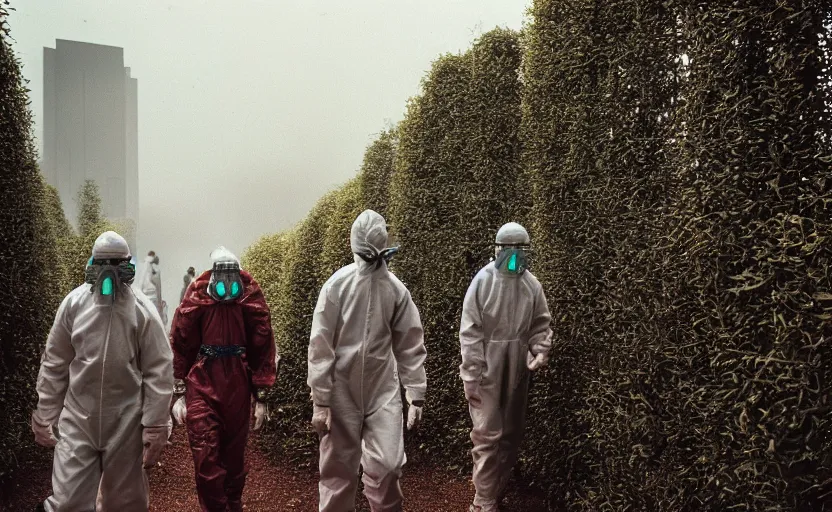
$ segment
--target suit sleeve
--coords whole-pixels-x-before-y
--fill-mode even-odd
[[[479,382],[486,367],[484,334],[481,308],[478,299],[478,282],[476,277],[469,287],[464,298],[459,336],[460,340],[462,362],[460,366],[460,375],[462,380],[468,382]]]
[[[276,377],[276,369],[275,360],[276,350],[269,308],[262,292],[258,287],[256,292],[246,302],[243,311],[246,328],[247,345],[246,352],[246,361],[252,373],[252,386],[256,388],[265,388],[274,385]]]
[[[170,333],[170,343],[173,355],[174,379],[185,380],[198,355],[202,340],[201,326],[200,319],[202,308],[194,306],[186,306],[182,304],[175,311]]]
[[[172,398],[174,381],[172,364],[173,358],[171,348],[167,341],[164,327],[161,320],[156,311],[147,308],[144,312],[144,320],[142,328],[139,333],[140,355],[140,362],[142,374],[143,402],[142,425],[146,427],[164,426],[168,424],[171,398]]]
[[[71,308],[71,295],[65,298],[59,307],[56,317],[47,339],[45,350],[42,356],[41,364],[36,385],[38,396],[37,412],[39,417],[45,422],[49,424],[56,422],[61,413],[69,382],[69,365],[76,355],[71,342],[72,317]]]
[[[308,375],[307,384],[311,389],[313,401],[316,405],[329,407],[333,386],[333,369],[335,361],[335,352],[334,339],[339,315],[338,304],[329,297],[329,283],[326,283],[321,291],[314,311],[308,351]]]
[[[412,401],[425,400],[427,381],[424,365],[426,357],[426,350],[424,342],[424,332],[418,309],[412,299],[411,294],[407,291],[397,307],[392,326],[393,350],[397,362],[399,377],[402,384],[407,392],[408,398]]]
[[[534,306],[534,314],[531,325],[529,341],[529,347],[532,354],[537,355],[543,353],[548,354],[551,350],[552,331],[550,326],[552,318],[542,286],[538,283]]]

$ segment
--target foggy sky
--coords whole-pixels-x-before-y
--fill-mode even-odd
[[[419,84],[433,60],[442,53],[464,51],[478,35],[497,26],[520,29],[529,0],[240,0],[14,0],[10,23],[14,48],[20,56],[29,85],[38,147],[42,147],[43,46],[54,47],[57,38],[124,47],[125,62],[138,82],[140,212],[138,242],[141,257],[151,248],[160,256],[164,296],[172,317],[187,266],[208,269],[210,250],[222,243],[238,255],[259,236],[287,228],[301,220],[320,196],[355,175],[366,147],[383,128],[402,119],[407,99],[419,92]]]

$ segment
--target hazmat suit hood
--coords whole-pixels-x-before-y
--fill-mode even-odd
[[[367,273],[382,267],[386,268],[386,264],[398,250],[398,248],[387,248],[388,238],[387,225],[385,219],[378,213],[372,210],[365,210],[355,220],[351,229],[351,249],[354,254],[354,259],[360,273]]]
[[[237,265],[240,265],[240,261],[238,257],[229,250],[223,246],[220,246],[211,253],[210,257],[212,265],[215,263],[226,262],[230,262],[237,263]]]

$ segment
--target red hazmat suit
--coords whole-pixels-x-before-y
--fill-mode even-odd
[[[171,343],[174,356],[174,378],[184,380],[186,385],[187,429],[194,461],[196,485],[201,507],[204,512],[242,511],[241,499],[247,473],[244,461],[245,448],[248,435],[252,395],[258,389],[272,386],[275,381],[275,346],[268,307],[258,283],[245,271],[240,272],[244,290],[240,298],[231,302],[218,302],[211,298],[207,289],[211,274],[210,270],[199,276],[189,288],[175,314],[171,330]],[[201,354],[201,345],[245,347],[244,354],[212,357]]]

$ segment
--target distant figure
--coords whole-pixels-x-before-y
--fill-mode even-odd
[[[140,289],[156,307],[159,314],[160,318],[164,315],[163,311],[161,285],[161,279],[159,266],[159,258],[154,251],[150,251],[145,259],[146,267],[144,270],[140,284]]]
[[[195,271],[194,267],[189,267],[184,277],[183,281],[183,287],[180,296],[180,305],[184,298],[185,294],[188,288],[193,281],[195,281]]]
[[[163,322],[163,325],[167,326],[168,322],[168,307],[167,302],[163,300],[162,303],[162,313],[161,317]]]

